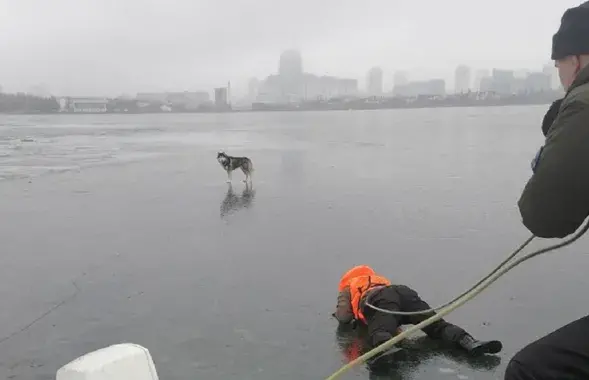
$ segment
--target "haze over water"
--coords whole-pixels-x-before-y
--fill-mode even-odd
[[[530,235],[521,224],[516,202],[530,172],[530,161],[543,140],[539,125],[547,106],[532,107],[464,108],[355,112],[261,113],[204,115],[0,116],[0,198],[2,261],[0,268],[0,339],[22,329],[56,305],[61,305],[25,330],[0,343],[0,379],[53,379],[58,367],[87,352],[120,342],[136,342],[151,350],[161,380],[230,379],[323,379],[343,364],[344,358],[336,338],[336,322],[331,318],[340,275],[352,265],[368,263],[395,282],[412,286],[433,306],[443,303],[476,282]],[[521,346],[586,313],[584,298],[587,239],[582,239],[571,247],[530,261],[505,276],[474,300],[447,317],[481,339],[501,339],[505,345],[499,362],[469,363],[462,358],[445,355],[420,342],[409,346],[417,358],[400,365],[398,379],[501,379],[508,360]],[[253,191],[244,191],[241,173],[234,173],[232,192],[227,191],[226,175],[214,157],[218,150],[251,157],[255,167]],[[370,377],[365,368],[360,367],[343,376],[348,379]]]

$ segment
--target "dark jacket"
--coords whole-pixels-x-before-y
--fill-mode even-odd
[[[562,100],[553,121],[547,129],[545,143],[534,160],[533,173],[526,185],[518,202],[518,206],[525,226],[536,236],[544,238],[563,238],[575,232],[589,214],[589,65],[580,72]]]

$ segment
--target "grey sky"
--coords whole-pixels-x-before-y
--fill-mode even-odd
[[[478,68],[524,68],[539,69],[550,60],[551,37],[557,28],[563,11],[568,7],[578,5],[582,0],[565,0],[541,2],[534,0],[446,0],[442,1],[352,0],[214,0],[0,0],[0,54],[2,58],[0,83],[6,91],[26,90],[33,85],[45,83],[53,93],[77,95],[115,95],[145,91],[209,90],[230,80],[237,93],[244,93],[250,76],[261,78],[276,71],[280,52],[291,47],[301,49],[305,71],[358,78],[362,87],[367,70],[375,64],[384,68],[386,90],[391,86],[393,70],[409,70],[412,79],[436,76],[451,80],[455,66],[462,63]]]

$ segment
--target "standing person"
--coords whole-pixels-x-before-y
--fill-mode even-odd
[[[524,225],[536,236],[546,238],[563,238],[575,232],[589,214],[589,1],[576,7],[568,9],[563,14],[560,27],[552,39],[552,57],[558,70],[560,79],[566,93],[564,98],[554,103],[544,118],[542,129],[546,137],[545,142],[532,162],[533,173],[526,185],[518,203]],[[504,380],[589,379],[589,316],[585,316],[562,327],[523,348],[510,360],[505,373]]]

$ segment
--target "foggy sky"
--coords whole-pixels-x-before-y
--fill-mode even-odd
[[[281,51],[293,48],[301,50],[305,72],[358,78],[362,88],[367,71],[374,65],[381,66],[385,73],[385,89],[390,90],[394,70],[409,70],[411,79],[443,76],[451,87],[455,65],[464,64],[477,68],[540,69],[550,61],[551,37],[558,27],[563,12],[566,8],[580,4],[582,0],[565,0],[541,2],[534,0],[446,0],[442,1],[352,0],[97,0],[0,0],[0,84],[6,92],[24,91],[43,82],[54,94],[112,96],[147,91],[211,90],[215,86],[223,86],[230,80],[236,96],[245,93],[249,77],[261,78],[276,72]]]

